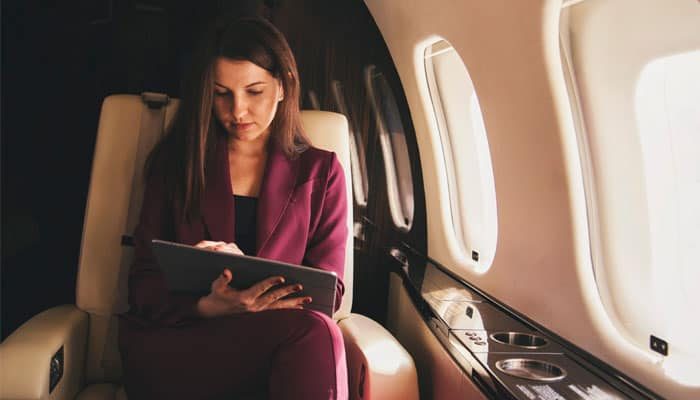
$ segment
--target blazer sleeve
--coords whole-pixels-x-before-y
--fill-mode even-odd
[[[346,185],[344,171],[334,152],[330,153],[330,157],[327,179],[319,214],[309,239],[304,259],[304,265],[313,266],[325,270],[335,272],[338,278],[336,293],[335,309],[337,310],[340,306],[344,290],[343,280],[344,276],[346,248],[348,231],[347,224],[347,209],[348,203],[346,195]]]
[[[135,317],[143,322],[161,325],[175,325],[197,317],[196,306],[199,297],[192,295],[176,294],[168,292],[164,277],[153,254],[151,244],[152,239],[172,239],[173,233],[168,231],[168,226],[174,226],[172,208],[165,197],[164,186],[151,179],[146,186],[139,221],[134,233],[134,243],[135,247],[134,256],[129,275],[129,301],[130,305],[129,316]]]

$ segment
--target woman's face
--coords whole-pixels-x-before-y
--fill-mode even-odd
[[[230,138],[245,141],[266,140],[269,135],[271,122],[274,118],[279,101],[283,98],[283,90],[280,81],[266,70],[249,61],[231,59],[220,57],[215,63],[214,114],[219,121],[229,134]]]

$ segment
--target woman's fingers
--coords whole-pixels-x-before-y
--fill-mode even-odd
[[[227,288],[229,284],[232,280],[232,274],[230,270],[226,268],[217,278],[212,284],[212,289],[219,292]]]
[[[232,272],[227,268],[225,268],[221,274],[224,279],[225,279],[225,283],[228,285],[232,280]]]
[[[266,307],[282,299],[291,294],[301,291],[303,288],[301,284],[296,284],[292,285],[287,285],[283,287],[277,289],[271,290],[260,297],[258,302],[262,307]]]
[[[301,309],[307,304],[312,302],[312,297],[297,297],[295,298],[283,299],[275,301],[275,302],[267,306],[266,309],[286,309],[290,308]]]
[[[234,243],[229,243],[230,246],[232,246],[232,250],[237,254],[244,255],[243,251]]]
[[[235,254],[244,255],[244,254],[236,244],[232,242],[233,243],[226,243],[220,242],[223,244],[220,244],[214,247],[214,250],[228,253]]]
[[[213,249],[217,246],[225,245],[227,243],[220,241],[211,241],[203,240],[205,241],[201,241],[194,245],[194,247],[206,249]]]
[[[273,276],[257,283],[244,291],[245,295],[249,296],[255,301],[266,292],[276,286],[284,283],[285,281],[283,277],[279,276]]]
[[[232,242],[228,243],[221,241],[206,241],[201,241],[194,245],[194,247],[218,251],[225,252],[233,254],[237,254],[244,255],[244,254],[236,244]]]
[[[229,269],[224,269],[220,276],[212,283],[212,292],[209,296],[218,304],[226,304],[224,313],[241,312],[255,312],[270,309],[280,309],[285,308],[298,309],[311,302],[312,298],[308,296],[298,297],[288,297],[299,292],[304,289],[301,284],[294,284],[277,287],[284,283],[284,278],[280,276],[271,277],[264,280],[245,290],[238,290],[230,288],[229,285],[233,278],[232,273]]]

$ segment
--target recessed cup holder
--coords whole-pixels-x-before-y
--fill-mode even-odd
[[[547,345],[548,341],[544,338],[535,334],[516,332],[498,332],[490,335],[490,338],[496,342],[503,344],[529,349],[537,349]]]
[[[505,374],[520,378],[537,381],[551,382],[563,379],[566,375],[566,371],[562,368],[554,364],[545,361],[521,358],[511,358],[497,361],[495,365],[498,370]]]

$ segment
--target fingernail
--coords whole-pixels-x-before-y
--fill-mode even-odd
[[[307,298],[304,299],[303,302],[305,304],[311,303],[312,301],[312,299],[307,297]]]
[[[299,291],[301,291],[303,289],[302,285],[296,285],[294,289],[294,290]]]
[[[285,279],[283,278],[279,278],[278,281],[280,284],[285,282]]]

